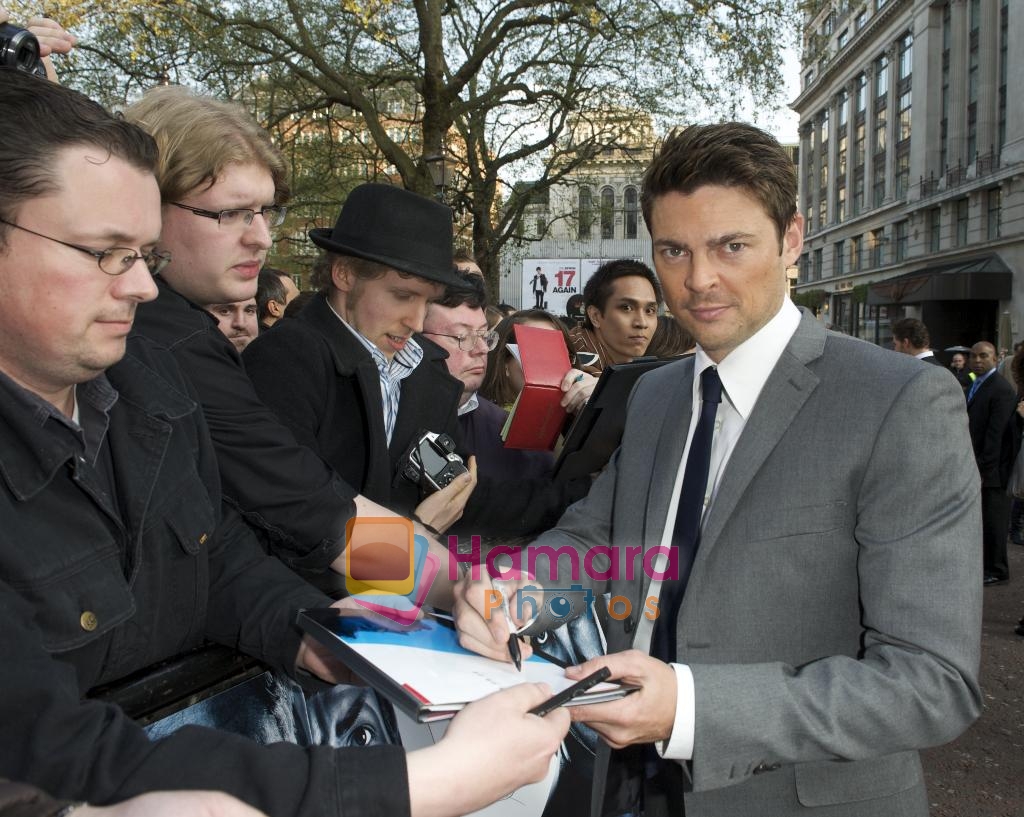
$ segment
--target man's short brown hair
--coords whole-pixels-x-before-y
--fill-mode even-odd
[[[908,317],[898,320],[892,327],[893,337],[901,341],[909,341],[912,348],[919,349],[925,349],[930,348],[930,334],[926,326],[920,320]]]
[[[705,185],[741,188],[759,202],[775,225],[781,251],[782,238],[796,214],[797,180],[795,167],[790,156],[774,137],[753,126],[737,122],[696,126],[675,130],[667,136],[658,149],[644,176],[641,198],[641,204],[645,221],[650,229],[654,200],[673,191],[688,196]]]

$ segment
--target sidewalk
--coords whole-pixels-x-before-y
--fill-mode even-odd
[[[1014,628],[1024,612],[1024,547],[1009,544],[1010,583],[984,590],[981,675],[984,703],[983,715],[965,734],[950,744],[922,753],[933,817],[1019,817],[1024,814],[1024,637],[1015,635]]]

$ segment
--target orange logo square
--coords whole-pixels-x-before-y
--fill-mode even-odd
[[[353,517],[346,525],[346,587],[350,594],[377,593],[392,593],[405,596],[414,589],[415,581],[414,527],[411,521],[400,517]]]

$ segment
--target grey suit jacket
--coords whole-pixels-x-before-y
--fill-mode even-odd
[[[704,524],[701,544],[678,619],[678,661],[690,665],[695,682],[696,726],[687,814],[692,815],[798,815],[821,809],[831,815],[927,815],[917,749],[947,742],[962,732],[981,711],[978,682],[981,600],[979,479],[969,442],[962,391],[945,372],[912,359],[824,329],[807,313],[770,376],[730,457]],[[690,419],[693,360],[688,358],[646,374],[631,395],[623,443],[586,498],[568,509],[557,527],[534,542],[537,571],[543,583],[550,568],[539,547],[561,548],[559,586],[565,586],[573,548],[580,557],[595,546],[610,546],[623,564],[629,549],[658,547]],[[649,647],[649,639],[634,643],[639,616],[651,610],[647,577],[629,579],[621,563],[618,577],[605,582],[579,575],[586,588],[628,598],[630,615],[620,600],[608,634],[609,651]],[[592,562],[597,571],[610,564],[604,552]],[[552,624],[547,607],[538,626]]]

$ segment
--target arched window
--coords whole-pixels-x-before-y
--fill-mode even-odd
[[[594,219],[592,193],[588,187],[581,187],[579,191],[579,213],[578,238],[582,240],[591,238],[591,229]]]
[[[631,186],[624,189],[624,197],[625,222],[624,237],[627,239],[636,239],[638,232],[638,200],[637,189]]]
[[[610,239],[614,237],[614,190],[610,187],[604,187],[601,192],[601,209],[600,213],[601,221],[601,239]]]

